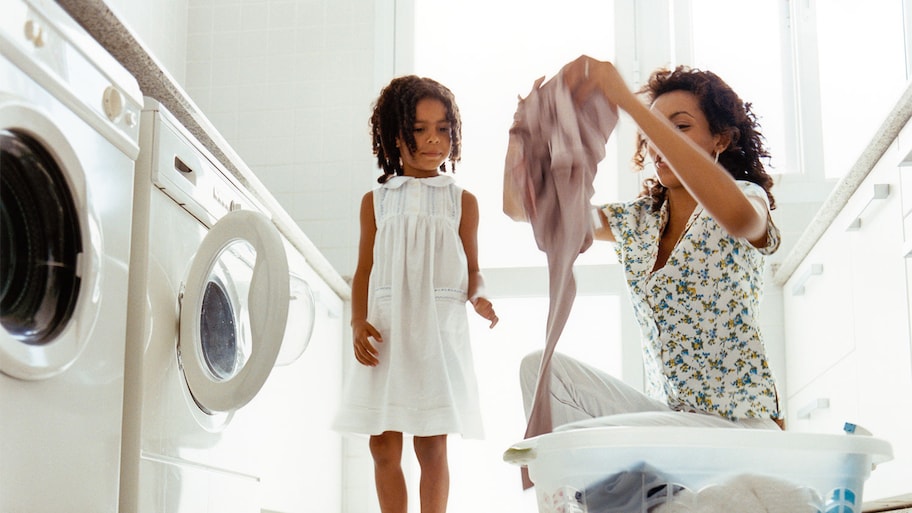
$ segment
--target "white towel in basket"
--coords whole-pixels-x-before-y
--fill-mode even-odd
[[[679,492],[674,501],[651,510],[650,513],[731,513],[735,511],[739,513],[819,513],[818,509],[815,505],[815,495],[810,489],[797,486],[793,483],[765,476],[747,474],[737,476],[726,482],[705,488],[697,493],[686,491]]]

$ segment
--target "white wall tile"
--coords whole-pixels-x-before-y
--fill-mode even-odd
[[[311,19],[309,25],[298,25],[295,34],[295,48],[297,53],[310,52],[318,52],[323,50],[325,46],[325,34],[327,30],[323,25],[314,23]],[[299,15],[298,20],[305,17]]]
[[[270,58],[277,56],[290,56],[294,55],[296,48],[295,44],[297,31],[292,27],[281,27],[277,28],[270,28],[267,35],[268,41],[268,49],[270,53]]]
[[[219,108],[219,104],[212,104],[211,108],[203,110],[210,121],[219,131],[226,140],[237,140],[238,130],[238,115],[236,110],[232,110]],[[236,152],[238,148],[234,148]],[[212,97],[214,102],[216,100]]]
[[[275,1],[268,4],[268,27],[270,30],[283,29],[289,29],[293,32],[295,28],[296,15],[297,11],[297,3],[292,1]]]
[[[212,44],[212,59],[220,66],[224,66],[226,61],[237,62],[241,46],[241,40],[238,35],[244,32],[222,31],[217,29],[211,32]]]
[[[245,61],[252,58],[262,59],[263,55],[268,55],[268,38],[264,36],[266,29],[255,30],[248,26],[248,30],[238,33],[236,37],[239,42],[239,46],[237,58]],[[265,19],[258,22],[265,25]]]
[[[237,82],[238,86],[251,85],[261,86],[267,83],[269,67],[269,62],[265,55],[249,55],[251,56],[239,59],[240,65],[243,71],[240,75]],[[261,94],[265,89],[260,89]]]
[[[187,35],[204,34],[208,34],[212,33],[215,21],[215,9],[211,4],[207,5],[197,0],[191,0],[189,8],[187,12]]]
[[[211,107],[206,110],[207,114],[218,112],[234,113],[236,118],[236,114],[239,104],[239,88],[235,85],[224,85],[217,83],[209,90],[209,95],[211,99]]]
[[[245,31],[256,32],[266,31],[269,27],[269,8],[267,2],[243,2],[240,7],[241,11],[241,17],[243,21],[243,28]]]
[[[186,90],[193,89],[208,89],[212,87],[212,65],[211,61],[200,60],[190,63],[186,66],[184,86]]]
[[[294,138],[290,135],[286,136],[274,136],[267,139],[266,148],[266,161],[262,164],[274,166],[285,166],[294,163]]]
[[[213,56],[213,38],[211,32],[198,33],[187,36],[187,62],[190,63],[212,60]]]
[[[238,2],[221,2],[211,8],[213,15],[213,30],[217,33],[223,32],[234,33],[238,32],[244,29],[244,25],[241,14],[241,4]]]

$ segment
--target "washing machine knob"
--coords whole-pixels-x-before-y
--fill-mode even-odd
[[[105,90],[103,96],[103,109],[108,118],[112,121],[117,121],[124,111],[124,98],[121,92],[112,86],[108,86]]]
[[[24,27],[25,35],[26,39],[32,43],[37,48],[43,47],[45,43],[44,36],[44,32],[41,25],[34,20],[27,20]]]

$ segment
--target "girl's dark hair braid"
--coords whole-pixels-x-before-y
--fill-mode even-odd
[[[773,179],[765,170],[762,159],[770,161],[770,155],[764,145],[764,138],[759,129],[759,123],[750,103],[743,102],[730,86],[714,73],[678,65],[674,70],[660,69],[652,73],[647,83],[638,92],[650,103],[663,94],[678,90],[688,91],[698,98],[701,109],[708,120],[711,134],[729,134],[732,143],[719,155],[719,162],[736,180],[746,180],[760,185],[766,192],[771,209],[775,209],[775,200],[770,191],[773,185]],[[653,209],[658,210],[664,201],[666,189],[653,177],[645,179],[640,196],[653,197]],[[633,163],[637,170],[643,169],[647,153],[647,140],[638,133]]]
[[[370,120],[373,153],[377,158],[378,167],[384,171],[378,179],[379,184],[385,183],[389,178],[403,174],[400,152],[395,140],[400,136],[412,152],[418,151],[414,135],[416,107],[419,101],[426,98],[432,98],[441,101],[445,107],[447,120],[450,124],[451,151],[448,159],[451,164],[451,169],[455,174],[455,163],[461,159],[461,118],[452,92],[446,87],[431,79],[410,75],[394,78],[381,92],[374,105]],[[445,162],[440,167],[441,172],[446,172]]]

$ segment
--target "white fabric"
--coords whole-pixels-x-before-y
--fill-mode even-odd
[[[430,178],[395,177],[374,191],[374,211],[377,229],[374,245],[374,262],[369,284],[368,321],[381,332],[383,343],[374,343],[379,351],[379,366],[355,365],[348,377],[334,428],[340,431],[370,434],[395,431],[421,436],[460,433],[466,438],[481,438],[483,434],[476,379],[469,337],[466,306],[468,279],[467,261],[458,230],[461,218],[462,191],[448,174]]]
[[[745,474],[733,478],[725,483],[708,487],[696,493],[689,491],[681,491],[671,503],[659,506],[651,513],[730,513],[734,511],[741,513],[816,513],[820,511],[815,505],[817,499],[811,490],[780,479],[764,476]]]

